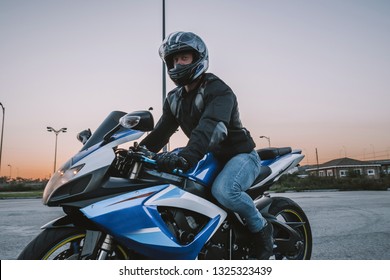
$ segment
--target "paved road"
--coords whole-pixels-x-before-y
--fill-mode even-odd
[[[312,259],[323,260],[329,259],[334,260],[363,259],[390,260],[390,191],[377,191],[367,192],[315,192],[272,194],[276,196],[284,196],[292,198],[304,209],[311,223],[313,234],[313,250]],[[40,226],[63,214],[60,208],[49,208],[42,205],[39,199],[11,199],[9,200],[0,200],[0,259],[15,259],[20,252],[40,231]]]
[[[283,196],[287,196],[299,203],[306,213],[311,223],[313,235],[313,250],[312,259],[323,260],[360,260],[364,259],[383,260],[390,260],[390,191],[361,191],[357,192],[317,192],[295,193],[283,194]]]

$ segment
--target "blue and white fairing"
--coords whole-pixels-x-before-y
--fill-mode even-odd
[[[228,215],[225,211],[213,203],[205,199],[186,191],[179,187],[172,184],[163,184],[131,192],[95,203],[80,210],[85,216],[113,236],[124,245],[150,258],[179,259],[195,259],[204,245],[221,225]],[[195,237],[191,243],[183,245],[167,227],[156,207],[171,207],[184,209],[201,214],[209,218],[208,222]],[[220,170],[221,166],[212,154],[207,154],[197,165],[186,174],[181,173],[182,177],[199,183],[199,188],[210,188],[212,182]]]
[[[150,258],[177,259],[195,259],[204,245],[225,220],[227,213],[216,205],[204,199],[183,190],[173,185],[167,184],[148,188],[132,192],[99,202],[93,204],[80,210],[84,213],[84,215],[112,235],[120,242],[126,246]],[[195,237],[193,241],[188,244],[184,245],[171,233],[156,208],[161,206],[183,208],[203,215],[209,217],[209,221]]]

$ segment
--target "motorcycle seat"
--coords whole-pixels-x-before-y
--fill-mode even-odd
[[[261,160],[271,160],[284,155],[291,153],[292,151],[291,147],[283,147],[279,148],[268,148],[260,149],[256,150]]]

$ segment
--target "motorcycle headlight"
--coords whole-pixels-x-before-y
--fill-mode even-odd
[[[43,195],[43,203],[46,204],[53,193],[55,191],[59,188],[67,183],[77,175],[84,166],[85,164],[78,165],[74,167],[70,168],[70,162],[67,162],[51,177],[44,190]]]

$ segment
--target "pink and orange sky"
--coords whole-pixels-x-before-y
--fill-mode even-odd
[[[390,2],[375,0],[281,1],[249,0],[238,1],[228,0],[166,0],[166,33],[182,30],[195,32],[203,38],[208,46],[210,55],[210,70],[232,87],[238,97],[242,121],[251,132],[259,148],[268,146],[267,140],[258,137],[264,135],[271,138],[271,146],[289,146],[302,149],[306,156],[302,164],[316,163],[315,149],[317,148],[320,163],[345,156],[361,160],[369,160],[390,158]],[[0,101],[6,108],[2,160],[0,176],[35,178],[49,177],[53,170],[55,135],[46,131],[47,125],[57,129],[67,126],[68,132],[59,135],[57,167],[78,151],[82,146],[76,139],[76,134],[86,128],[95,129],[106,115],[113,110],[132,111],[152,107],[156,121],[161,113],[162,98],[161,87],[161,62],[158,51],[162,36],[162,1],[152,0],[80,1],[18,0],[1,0],[0,7]],[[172,138],[171,147],[186,145],[186,138],[179,132]],[[168,91],[174,84],[168,82]]]

